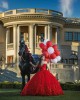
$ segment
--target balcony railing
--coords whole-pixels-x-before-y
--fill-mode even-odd
[[[66,68],[64,69],[68,68],[66,69],[72,69],[74,67],[72,66],[76,66],[72,64],[68,64],[56,63],[58,64],[54,64],[53,63],[52,68]]]
[[[49,10],[45,9],[40,9],[36,8],[34,9],[27,8],[23,9],[20,9],[10,10],[3,13],[3,17],[12,15],[21,14],[47,14],[55,16],[63,16],[63,14],[62,13],[57,11],[51,10],[47,9]]]
[[[17,9],[16,11],[17,15],[19,13],[29,13],[30,11],[30,9]]]
[[[9,15],[13,14],[13,12],[11,9],[11,11],[6,11],[4,14],[6,15],[4,16]]]
[[[11,44],[7,44],[7,50],[14,49],[13,47],[13,43],[9,43]]]

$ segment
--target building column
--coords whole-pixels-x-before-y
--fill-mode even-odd
[[[17,29],[17,63],[19,63],[19,54],[18,56],[19,48],[20,43],[19,45],[20,39],[20,26],[18,26]]]
[[[60,39],[61,29],[58,27],[56,27],[56,31],[55,38],[56,38],[55,43],[58,44],[60,43]]]
[[[13,44],[14,50],[14,55],[13,62],[16,63],[17,57],[17,25],[13,25],[13,42],[14,46]]]
[[[45,26],[45,39],[48,39],[48,26]]]
[[[48,25],[48,38],[50,41],[50,25]]]
[[[6,33],[6,64],[7,62],[7,46],[8,42],[9,38],[8,40],[9,36],[9,28],[7,28]]]
[[[29,37],[30,49],[31,53],[34,54],[34,48],[33,39],[34,29],[34,25],[32,23],[29,27],[29,33],[30,37],[29,35],[30,39]]]
[[[35,24],[34,30],[35,42],[34,40],[35,44],[35,50],[36,48],[36,32],[37,26]]]
[[[20,26],[18,26],[17,29],[17,53],[16,51],[17,55],[16,53],[17,57],[17,63],[19,66],[19,58],[18,51],[19,53],[19,48],[20,36]]]
[[[52,38],[52,29],[51,25],[48,25],[48,39],[51,40]]]
[[[56,29],[56,33],[55,37],[56,39],[55,43],[59,45],[57,46],[60,46],[60,40],[61,36],[60,38],[61,30],[58,26]]]
[[[57,39],[58,31],[58,27],[56,29],[55,38],[55,42],[57,45]]]
[[[18,51],[19,53],[19,48],[20,36],[20,26],[17,26],[17,53],[16,51],[17,55],[16,53],[17,59],[17,74],[18,78],[20,75],[19,62],[19,58]]]

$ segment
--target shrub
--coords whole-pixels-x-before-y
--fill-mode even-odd
[[[5,89],[9,88],[20,89],[21,87],[21,83],[17,82],[10,82],[6,81],[8,82],[1,82],[0,84],[0,88],[5,88]]]
[[[80,91],[80,84],[79,84],[75,83],[77,84],[71,83],[73,84],[69,83],[61,83],[61,86],[63,90],[69,90]]]
[[[3,88],[5,89],[10,88],[18,89],[21,89],[21,83],[16,81],[15,82],[11,82],[5,81],[0,83],[0,88],[4,89]],[[63,90],[69,90],[80,91],[80,83],[72,83],[66,82],[68,83],[60,83]]]

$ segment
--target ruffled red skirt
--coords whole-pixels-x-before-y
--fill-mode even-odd
[[[47,70],[40,70],[42,71],[37,72],[32,78],[25,86],[21,93],[22,96],[32,95],[33,96],[37,96],[35,95],[42,96],[51,96],[62,95],[63,93],[63,91],[60,85],[60,84],[56,78]]]

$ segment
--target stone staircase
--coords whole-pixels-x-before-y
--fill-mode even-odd
[[[16,82],[21,82],[21,77],[17,77],[17,73],[13,72],[14,71],[10,71],[6,69],[3,69],[5,70],[0,69],[0,82],[9,81],[9,82],[13,82],[18,81]]]

